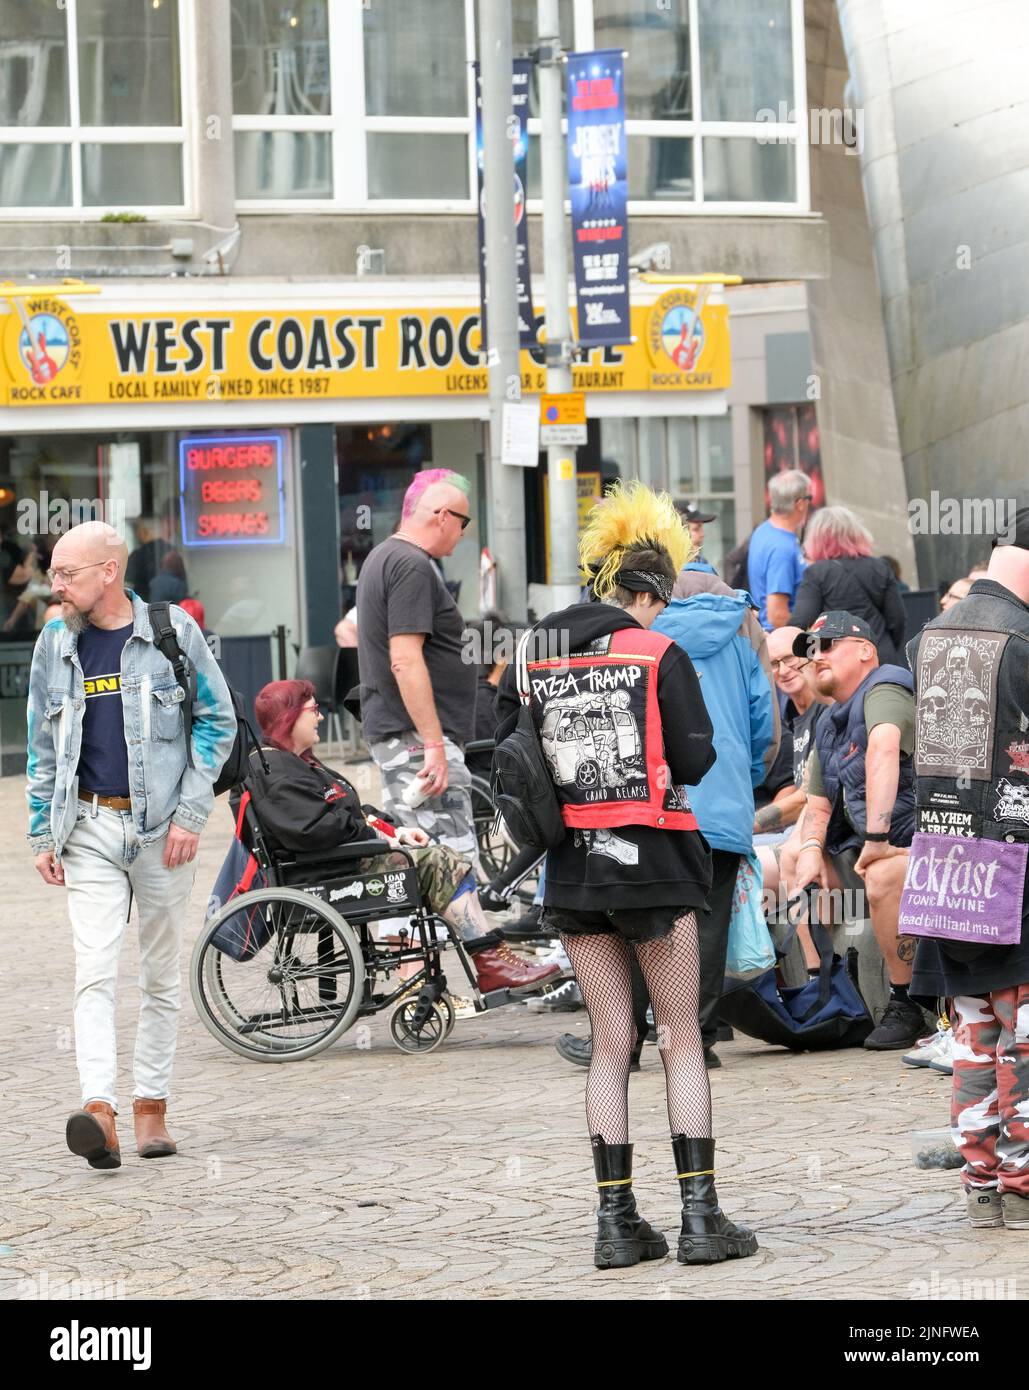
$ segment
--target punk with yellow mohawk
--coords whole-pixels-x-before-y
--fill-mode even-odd
[[[692,556],[691,542],[669,495],[655,492],[636,480],[624,484],[617,481],[591,511],[579,545],[580,564],[586,575],[593,596],[600,601],[610,600],[619,588],[640,592],[653,592],[666,603],[670,602],[673,580]],[[655,554],[666,561],[657,568],[652,563]],[[670,579],[667,572],[668,561],[674,571]]]

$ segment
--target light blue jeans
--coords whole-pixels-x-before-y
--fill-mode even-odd
[[[176,1044],[180,1001],[180,957],[186,908],[195,875],[195,861],[170,870],[163,865],[166,835],[144,847],[139,845],[131,814],[80,801],[76,821],[62,854],[75,954],[74,1034],[83,1105],[92,1100],[105,1100],[117,1110],[117,1070],[115,1000],[118,963],[132,893],[139,913],[140,1005],[134,1057],[134,1097],[167,1100]]]

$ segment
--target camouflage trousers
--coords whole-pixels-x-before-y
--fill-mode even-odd
[[[966,1162],[962,1176],[965,1189],[990,1188],[1029,1197],[1029,984],[1022,984],[981,996],[960,996],[953,999],[952,1016],[954,1039],[952,1118],[954,1138]]]
[[[424,847],[406,847],[404,852],[412,857],[417,871],[423,904],[436,914],[442,915],[461,883],[472,871],[471,863],[444,845],[431,845]],[[361,873],[381,872],[406,866],[406,860],[399,853],[389,853],[362,862]]]
[[[470,862],[477,877],[483,877],[478,855],[471,796],[471,775],[465,763],[462,748],[448,738],[444,739],[448,773],[448,788],[441,796],[430,798],[413,810],[405,805],[401,796],[424,765],[424,755],[417,733],[410,729],[391,739],[373,743],[370,750],[381,774],[385,815],[395,825],[419,828]]]

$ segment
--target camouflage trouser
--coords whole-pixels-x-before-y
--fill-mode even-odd
[[[1029,1197],[1029,983],[977,996],[963,996],[953,999],[952,1018],[954,1038],[952,1117],[954,1138],[964,1158],[963,1182],[966,1189],[993,1188]]]
[[[436,914],[441,915],[452,899],[458,887],[472,870],[471,863],[444,845],[431,845],[426,847],[406,847],[404,852],[411,856],[416,865],[423,904]],[[406,862],[401,855],[392,852],[362,862],[361,873],[381,872],[406,866]]]
[[[471,778],[461,748],[447,737],[444,741],[448,772],[448,788],[441,796],[430,798],[413,810],[405,805],[401,796],[424,765],[424,756],[416,731],[409,730],[394,738],[371,744],[371,753],[381,772],[385,815],[394,825],[420,828],[470,862],[477,877],[483,877],[478,857],[471,797]]]

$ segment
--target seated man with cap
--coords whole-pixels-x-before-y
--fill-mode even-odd
[[[836,701],[818,721],[808,767],[808,802],[801,825],[801,842],[790,890],[793,894],[815,881],[829,887],[829,862],[844,889],[866,891],[873,930],[889,972],[890,998],[887,1009],[863,1045],[872,1050],[907,1050],[925,1030],[925,1014],[908,996],[915,940],[897,933],[900,899],[914,826],[914,683],[910,671],[898,666],[880,665],[873,635],[867,623],[844,610],[820,614],[810,629],[794,638],[793,652],[812,661],[815,689]]]

